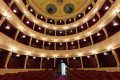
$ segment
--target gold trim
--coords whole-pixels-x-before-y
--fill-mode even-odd
[[[41,57],[40,68],[41,70],[42,68],[43,57]]]
[[[24,66],[24,69],[26,69],[26,67],[28,59],[28,55],[26,55]]]
[[[6,60],[5,65],[6,70],[7,69],[8,63],[12,55],[12,52],[9,52],[9,53]]]

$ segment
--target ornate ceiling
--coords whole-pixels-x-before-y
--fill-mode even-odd
[[[37,12],[42,15],[49,18],[58,19],[58,18],[61,19],[70,18],[75,16],[79,14],[80,13],[84,12],[86,8],[89,4],[93,2],[93,0],[27,0],[27,4],[33,7],[36,11]],[[53,12],[50,13],[48,10],[50,8],[52,8],[51,5],[53,6]],[[69,10],[70,9],[72,10]]]

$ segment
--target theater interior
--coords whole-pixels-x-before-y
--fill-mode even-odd
[[[120,0],[0,0],[0,80],[120,80]]]

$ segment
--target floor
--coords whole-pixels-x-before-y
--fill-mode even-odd
[[[60,77],[55,80],[67,80],[67,77],[63,75],[60,76]]]

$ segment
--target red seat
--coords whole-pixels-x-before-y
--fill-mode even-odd
[[[34,77],[33,80],[40,80],[42,78],[40,77]]]
[[[75,77],[77,78],[74,78],[74,80],[81,80],[83,79],[79,77]]]
[[[102,80],[110,80],[109,77],[102,77]]]
[[[50,80],[50,78],[44,78],[41,80]]]
[[[83,80],[91,80],[91,78],[89,77],[84,77]]]
[[[100,80],[100,77],[93,77],[92,80]]]
[[[13,80],[13,78],[6,78],[6,80]]]
[[[3,75],[3,77],[7,78],[8,77],[10,76],[8,75]]]
[[[118,77],[114,77],[116,76],[112,77],[112,80],[120,80],[120,78]]]
[[[0,80],[4,80],[4,78],[0,78]]]
[[[24,78],[24,80],[33,80],[30,78]]]
[[[13,80],[23,80],[23,78],[16,78]]]

